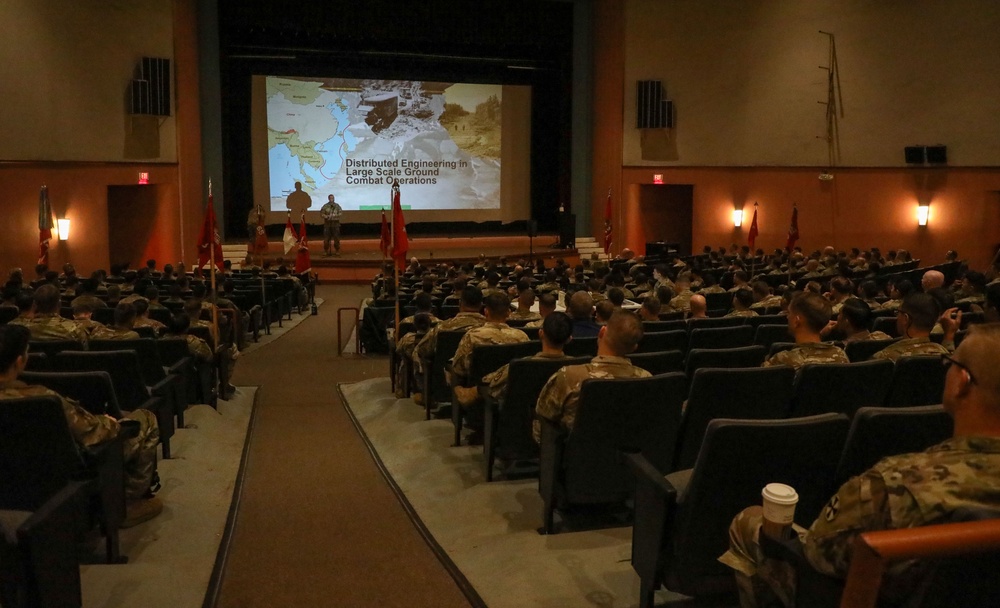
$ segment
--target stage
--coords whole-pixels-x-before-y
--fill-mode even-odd
[[[531,240],[526,236],[471,236],[425,237],[411,239],[407,257],[416,257],[424,264],[442,260],[477,261],[481,253],[494,260],[502,256],[507,258],[509,265],[523,260],[543,258],[550,267],[558,257],[573,265],[579,263],[579,254],[576,248],[562,249],[553,246],[559,241],[556,234],[542,234]],[[322,239],[309,240],[312,269],[323,283],[368,283],[380,271],[382,260],[378,239],[341,239],[341,256],[324,257]],[[284,263],[291,267],[295,261],[295,250],[285,254],[281,241],[272,241],[264,258],[276,265]],[[233,261],[234,267],[239,268],[246,253],[246,242],[224,244],[225,258]]]

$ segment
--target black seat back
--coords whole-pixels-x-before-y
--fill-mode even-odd
[[[25,371],[18,378],[27,384],[44,386],[64,396],[77,401],[87,410],[96,415],[108,414],[117,419],[123,418],[123,414],[119,406],[110,374],[103,371],[75,372],[29,372]]]
[[[431,374],[429,378],[433,401],[437,403],[451,402],[450,389],[445,379],[444,369],[448,361],[454,357],[458,345],[468,328],[459,330],[452,330],[438,331],[436,339],[436,347],[429,369],[424,370],[424,374]]]
[[[562,465],[565,495],[570,502],[607,502],[628,497],[633,486],[631,474],[619,456],[619,451],[642,452],[650,462],[660,470],[666,470],[670,465],[678,436],[686,377],[681,372],[643,378],[592,379],[584,381],[581,387],[580,402],[573,430],[566,439]]]
[[[766,348],[756,345],[735,348],[719,349],[693,349],[688,352],[686,370],[690,379],[698,369],[707,367],[718,368],[743,368],[760,367],[766,355]]]
[[[807,364],[800,369],[795,382],[794,395],[789,417],[800,417],[830,412],[843,413],[850,417],[859,407],[878,406],[884,403],[893,374],[893,364],[888,360],[874,360],[855,363],[839,364]]]
[[[675,350],[686,352],[688,347],[688,336],[686,331],[682,330],[674,330],[662,332],[650,332],[644,333],[635,352],[637,353],[656,352]]]
[[[946,369],[942,364],[939,356],[935,355],[905,356],[898,359],[896,363],[891,386],[886,402],[887,406],[908,406],[931,405],[941,402],[944,388]]]
[[[580,338],[574,338],[565,344],[563,349],[565,354],[574,357],[586,356],[593,357],[597,355],[597,337],[584,337]]]
[[[876,317],[872,322],[872,331],[880,331],[892,337],[898,337],[896,316],[884,316],[880,317]]]
[[[651,333],[668,331],[683,330],[687,330],[687,323],[682,319],[666,321],[643,321],[643,328],[644,332]]]
[[[762,487],[771,482],[785,483],[795,488],[799,495],[794,521],[807,527],[814,520],[829,497],[828,489],[836,468],[849,426],[847,417],[837,413],[806,418],[764,421],[717,419],[710,423],[688,483],[669,531],[671,545],[665,575],[668,587],[682,593],[690,594],[709,581],[732,588],[732,570],[717,560],[729,547],[729,526],[734,516],[749,505],[760,504]]]
[[[707,311],[727,311],[732,308],[733,294],[726,292],[721,292],[717,293],[713,293],[703,294],[706,300],[706,307]]]
[[[107,351],[132,350],[136,352],[144,380],[149,385],[153,385],[164,379],[166,375],[162,365],[157,344],[153,339],[145,338],[126,340],[91,340],[88,346],[90,351]]]
[[[754,337],[754,328],[746,326],[710,328],[702,328],[692,325],[689,341],[689,349],[737,348],[751,345]]]
[[[953,420],[940,405],[889,408],[885,407],[862,407],[855,413],[834,483],[838,486],[851,477],[862,473],[882,459],[889,456],[923,451],[951,437],[953,432]]]
[[[684,372],[684,355],[682,351],[678,350],[669,351],[642,353],[634,353],[627,356],[633,365],[642,368],[654,375],[675,372]]]
[[[792,337],[788,330],[787,321],[786,323],[773,325],[762,324],[757,326],[753,340],[753,344],[762,346],[768,349],[775,343],[793,341]]]
[[[895,338],[891,340],[862,340],[847,342],[844,347],[845,352],[851,362],[858,362],[870,360],[873,355],[899,340],[899,338]]]
[[[143,379],[135,351],[63,351],[53,358],[51,366],[52,370],[69,372],[82,371],[105,371],[111,376],[120,407],[126,411],[137,409],[150,397]]]
[[[787,325],[787,316],[776,314],[758,314],[757,316],[747,317],[745,321],[745,324],[756,328],[761,325]]]
[[[693,375],[673,470],[680,470],[693,467],[709,424],[715,418],[734,418],[758,420],[780,419],[785,417],[793,394],[794,369],[786,366],[776,366],[767,368],[744,368],[740,369],[700,368]]]
[[[513,360],[533,355],[541,351],[541,343],[537,341],[525,341],[527,342],[478,346],[473,349],[469,365],[468,386],[476,386],[485,375],[497,370],[502,366],[509,363]]]
[[[688,322],[689,330],[714,328],[733,327],[744,325],[745,317],[719,317],[717,318],[708,318],[690,319]]]
[[[29,352],[34,353],[43,353],[49,358],[53,357],[60,352],[68,350],[79,351],[83,350],[83,344],[74,340],[29,340]]]

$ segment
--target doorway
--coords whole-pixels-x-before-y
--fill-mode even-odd
[[[155,240],[156,224],[158,209],[159,188],[156,184],[142,185],[108,186],[108,220],[109,260],[111,265],[128,263],[132,269],[143,267],[146,257],[156,257],[148,255]]]
[[[639,194],[639,205],[640,225],[644,235],[644,242],[657,242],[674,243],[678,245],[678,252],[682,255],[692,255],[693,193],[694,185],[683,185],[671,184],[665,185],[641,184]]]

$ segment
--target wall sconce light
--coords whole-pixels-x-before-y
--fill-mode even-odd
[[[743,222],[743,217],[744,213],[742,209],[734,209],[732,214],[733,224],[735,228],[740,228]]]
[[[925,202],[919,202],[917,209],[917,216],[918,226],[927,226],[929,217],[929,203]]]
[[[65,218],[57,219],[57,225],[58,239],[61,241],[67,241],[69,236],[70,228],[70,220]]]

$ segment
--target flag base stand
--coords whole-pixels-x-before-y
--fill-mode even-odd
[[[318,315],[318,307],[315,303],[311,303],[311,315]]]

